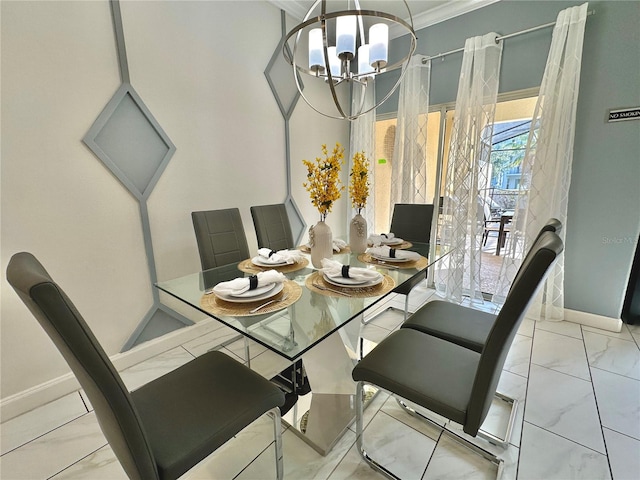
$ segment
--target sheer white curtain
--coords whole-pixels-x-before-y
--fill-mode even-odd
[[[576,111],[579,86],[584,33],[588,3],[569,8],[560,12],[553,31],[552,42],[533,119],[525,157],[523,161],[519,195],[511,231],[512,241],[505,255],[501,270],[499,290],[493,298],[499,302],[503,301],[522,261],[523,255],[530,247],[538,232],[551,216],[563,222],[562,239],[566,230],[568,196],[571,178]],[[561,255],[549,273],[545,285],[528,311],[528,317],[562,321],[564,314],[564,255]]]
[[[359,117],[351,122],[350,143],[350,155],[347,164],[349,173],[352,167],[352,160],[355,153],[359,152],[363,152],[370,163],[368,179],[369,181],[369,195],[366,207],[361,213],[367,222],[369,232],[373,232],[375,228],[375,197],[374,199],[375,185],[374,165],[375,157],[375,131],[376,109]],[[364,110],[372,107],[375,103],[375,87],[374,80],[370,79],[366,89],[355,88],[352,98],[354,112],[360,107],[360,103],[364,102]],[[349,223],[357,211],[351,207],[351,201],[349,197],[348,203],[347,228],[347,233],[349,230]]]
[[[485,35],[466,39],[455,108],[444,192],[441,244],[453,249],[446,262],[438,262],[435,277],[436,288],[439,294],[450,300],[459,302],[467,295],[474,301],[483,301],[480,288],[481,248],[484,214],[484,190],[488,185],[489,158],[491,151],[491,141],[498,89],[502,50],[502,42],[496,42],[496,33],[490,33]]]
[[[391,173],[391,212],[395,203],[427,203],[426,145],[427,139],[427,120],[429,105],[429,95],[431,62],[427,57],[420,55],[414,55],[410,61],[400,86],[397,123]]]

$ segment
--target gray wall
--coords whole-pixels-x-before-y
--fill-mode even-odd
[[[619,1],[614,2],[589,2],[589,10],[595,10],[595,15],[589,16],[586,27],[576,128],[573,168],[566,229],[565,308],[619,319],[640,224],[640,120],[608,124],[605,120],[608,109],[640,105],[640,1]],[[504,1],[419,31],[416,53],[433,55],[462,47],[466,38],[494,31],[503,35],[555,21],[559,10],[584,2]],[[551,41],[551,27],[542,30],[505,40],[500,82],[500,93],[540,86]],[[460,52],[443,59],[433,60],[430,101],[432,105],[455,101],[462,56]],[[377,113],[397,111],[397,99],[391,98]],[[397,39],[391,48],[402,48],[406,39]],[[384,89],[391,78],[378,80],[378,87]]]

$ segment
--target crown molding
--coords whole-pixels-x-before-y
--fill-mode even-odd
[[[296,21],[302,21],[307,12],[307,8],[306,8],[297,1],[287,0],[267,0],[272,4],[281,10],[285,11],[289,15],[293,17]]]
[[[454,0],[442,5],[426,10],[428,11],[413,15],[414,30],[416,31],[487,6],[500,1],[501,0]],[[307,8],[297,1],[293,0],[268,0],[271,4],[284,11],[293,18],[298,21],[302,21],[307,12]],[[397,25],[390,28],[390,38],[396,38],[407,33],[405,30]]]
[[[502,0],[455,0],[412,16],[413,20],[414,31],[434,25],[450,19],[473,11],[501,1]],[[389,32],[390,38],[396,38],[407,33],[400,26],[392,26]]]

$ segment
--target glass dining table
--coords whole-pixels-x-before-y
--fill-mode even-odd
[[[279,292],[271,298],[266,294],[253,301],[238,304],[226,302],[211,291],[218,283],[256,274],[267,269],[251,259],[157,283],[157,288],[220,322],[292,363],[301,359],[311,392],[299,397],[295,406],[282,419],[302,438],[321,454],[326,455],[346,431],[355,418],[355,383],[351,378],[351,371],[362,353],[361,331],[365,314],[403,283],[425,281],[427,269],[448,254],[441,247],[431,248],[429,244],[412,243],[406,250],[418,253],[420,259],[401,262],[382,261],[367,253],[353,254],[347,251],[335,254],[333,259],[344,265],[370,269],[380,273],[382,280],[374,285],[346,285],[328,282],[319,270],[313,268],[308,258],[280,269],[287,279]],[[372,391],[367,400],[374,396]]]

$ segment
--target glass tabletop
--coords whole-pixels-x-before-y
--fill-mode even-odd
[[[430,252],[429,244],[414,244],[408,249],[418,253],[424,258],[419,262],[412,262],[417,267],[407,267],[400,264],[373,264],[362,260],[371,260],[366,256],[347,253],[334,255],[333,259],[352,267],[362,267],[372,269],[384,275],[385,281],[394,287],[380,293],[362,294],[350,296],[310,288],[307,279],[317,271],[311,265],[293,272],[285,273],[285,277],[301,287],[295,287],[300,296],[295,302],[275,312],[245,316],[213,313],[206,306],[205,298],[213,293],[204,293],[220,282],[251,275],[239,270],[240,262],[157,283],[157,288],[215,319],[289,360],[294,361],[318,343],[365,312],[405,282],[417,282],[425,278],[426,269],[446,254],[440,247],[432,249],[431,258],[427,260]],[[337,287],[336,291],[349,291]]]

